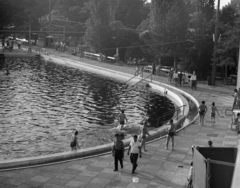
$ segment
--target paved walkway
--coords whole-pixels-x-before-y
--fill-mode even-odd
[[[193,91],[189,88],[183,86],[181,89],[193,95],[199,102],[205,100],[208,106],[214,101],[220,112],[220,116],[217,116],[216,125],[210,126],[210,114],[207,115],[204,126],[200,126],[198,121],[179,133],[175,138],[175,150],[164,150],[165,140],[160,140],[147,144],[147,152],[143,152],[143,156],[138,163],[139,165],[134,175],[131,174],[131,164],[127,155],[125,155],[124,164],[124,168],[117,172],[113,172],[114,165],[113,162],[113,157],[109,155],[81,160],[54,165],[1,172],[0,173],[0,188],[28,188],[32,187],[51,188],[71,188],[75,187],[94,188],[110,188],[115,187],[119,188],[123,187],[132,188],[179,188],[186,187],[186,179],[189,169],[189,165],[192,160],[191,145],[207,146],[207,140],[212,140],[214,146],[235,147],[237,144],[239,136],[230,128],[231,120],[229,116],[225,116],[225,109],[231,108],[233,100],[232,93],[234,87],[210,87],[199,83],[197,91]],[[89,60],[82,60],[86,63],[89,63],[103,67],[133,74],[134,68],[116,66],[97,62]],[[51,50],[49,55],[59,55],[66,58],[79,59],[78,57],[71,56],[67,54],[59,54]],[[154,80],[167,83],[167,78],[154,76]]]

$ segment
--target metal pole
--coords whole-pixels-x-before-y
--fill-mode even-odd
[[[220,1],[221,0],[218,0],[218,3],[216,15],[215,31],[214,38],[214,48],[213,59],[212,74],[212,85],[215,85],[216,73],[216,62],[217,54],[218,38],[218,33],[219,27],[218,29],[219,17]]]
[[[240,87],[240,42],[239,45],[239,52],[238,56],[239,54],[238,61],[238,65],[237,78],[237,89],[239,89]]]

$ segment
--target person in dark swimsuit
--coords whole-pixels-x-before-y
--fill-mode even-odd
[[[202,103],[199,107],[200,122],[200,125],[203,125],[205,115],[207,111],[207,106],[205,105],[205,101],[202,101]]]
[[[173,123],[173,119],[170,119],[170,127],[167,131],[168,134],[167,135],[166,145],[165,149],[168,149],[168,146],[170,138],[172,139],[172,150],[174,150],[174,142],[175,128],[175,124]]]

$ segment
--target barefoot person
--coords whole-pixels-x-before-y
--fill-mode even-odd
[[[77,129],[72,136],[71,139],[70,148],[71,146],[72,151],[75,150],[77,150],[77,147],[79,149],[80,148],[78,142],[77,137],[78,133]]]
[[[215,121],[216,111],[218,114],[219,115],[220,115],[216,107],[214,102],[213,101],[211,108],[210,106],[211,114],[211,125],[214,125]]]
[[[127,119],[125,113],[124,115],[124,110],[122,110],[120,115],[119,116],[119,122],[121,126],[120,130],[122,130],[124,126],[125,122],[125,119],[127,123]]]
[[[151,136],[150,135],[147,130],[147,127],[146,127],[148,123],[148,122],[146,119],[143,124],[143,128],[141,130],[141,139],[142,137],[141,147],[145,150],[143,151],[147,151],[145,147],[145,143],[146,137],[147,135]]]
[[[199,107],[200,122],[200,125],[203,125],[205,114],[207,111],[207,106],[205,105],[205,101],[202,101],[202,103]]]
[[[131,152],[130,159],[130,160],[133,166],[132,170],[132,174],[134,174],[136,169],[138,165],[137,162],[138,158],[138,154],[140,158],[142,157],[141,154],[141,145],[139,141],[138,142],[138,137],[139,136],[135,135],[134,134],[133,139],[130,143],[128,151],[127,155],[128,153],[128,156]]]
[[[114,161],[115,167],[114,171],[118,171],[118,161],[120,162],[121,168],[123,168],[123,164],[124,152],[124,145],[121,139],[121,135],[120,134],[116,134],[115,137],[116,137],[116,141],[114,143],[112,150],[112,154],[114,157]]]
[[[165,149],[168,149],[168,146],[170,138],[172,139],[172,150],[174,150],[174,140],[175,128],[175,124],[174,124],[172,119],[170,119],[170,128],[168,128],[167,133],[168,133],[167,136],[166,145]]]

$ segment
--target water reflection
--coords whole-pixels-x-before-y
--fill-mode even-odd
[[[152,91],[146,91],[145,86],[141,85],[130,90],[128,85],[124,85],[120,81],[99,75],[51,63],[23,60],[16,60],[10,64],[11,75],[0,77],[0,118],[1,138],[0,142],[1,146],[0,150],[2,158],[10,158],[37,155],[60,152],[69,150],[69,144],[70,134],[73,129],[78,129],[81,147],[87,147],[106,143],[111,141],[112,135],[110,129],[115,125],[114,121],[120,112],[119,109],[123,107],[131,125],[139,124],[144,116],[148,116],[154,127],[157,118],[165,112],[171,110],[174,106],[167,98]]]

